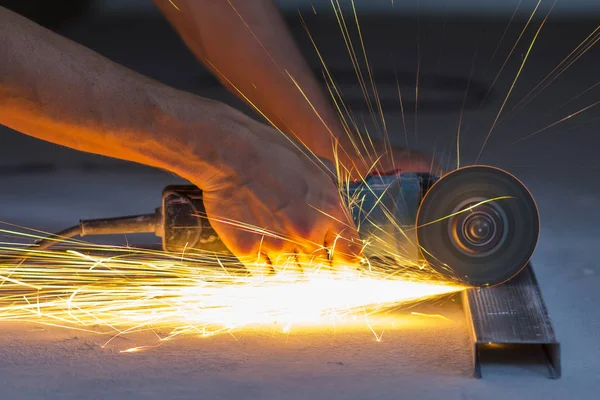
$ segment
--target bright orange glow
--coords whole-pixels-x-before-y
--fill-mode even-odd
[[[167,336],[158,338],[159,342],[184,334],[198,334],[205,336],[234,331],[248,327],[273,326],[285,333],[293,332],[295,325],[313,327],[361,323],[373,331],[367,318],[374,313],[411,301],[420,300],[462,290],[458,285],[419,280],[413,275],[391,275],[375,268],[368,271],[349,270],[335,273],[325,269],[313,268],[309,274],[291,266],[271,276],[259,278],[247,274],[244,269],[232,267],[232,260],[222,259],[210,254],[170,255],[162,252],[90,245],[79,241],[71,241],[68,246],[78,250],[32,252],[24,264],[16,259],[26,248],[11,244],[0,244],[0,320],[32,321],[44,324],[107,334],[113,337],[160,327],[170,329]],[[147,345],[122,350],[129,353],[144,350]],[[92,255],[101,251],[111,251],[111,256]]]

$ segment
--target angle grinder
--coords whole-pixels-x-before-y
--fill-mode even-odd
[[[536,247],[539,233],[539,215],[534,199],[526,187],[514,176],[497,168],[486,166],[470,166],[455,170],[440,178],[427,173],[404,173],[397,171],[387,174],[375,174],[340,189],[347,200],[361,238],[369,244],[365,248],[365,258],[380,258],[400,254],[406,264],[417,265],[425,264],[448,279],[475,286],[499,285],[517,275],[529,261]],[[152,232],[162,238],[162,249],[169,252],[198,251],[231,254],[210,224],[204,209],[201,189],[190,185],[178,185],[165,188],[162,195],[162,205],[150,214],[105,219],[81,220],[78,225],[39,241],[34,248],[39,249],[47,248],[69,237],[80,236]]]

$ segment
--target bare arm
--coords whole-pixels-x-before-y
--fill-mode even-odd
[[[196,170],[205,170],[207,176],[215,172],[212,163],[221,131],[214,128],[218,114],[229,111],[221,104],[173,89],[118,65],[82,46],[47,30],[18,15],[0,7],[0,123],[32,136],[76,149],[142,163],[185,173],[181,160],[186,158],[197,162]],[[200,141],[188,138],[184,132],[193,126],[199,134],[207,136],[200,147]],[[204,180],[199,173],[197,180]]]
[[[365,149],[352,131],[353,142],[341,124],[337,114],[323,89],[317,81],[291,35],[273,0],[153,0],[199,60],[215,73],[222,83],[234,93],[261,111],[275,126],[304,144],[318,156],[334,160],[333,145],[338,144],[337,156],[345,167],[352,170],[354,176],[364,175],[379,157],[378,169],[387,171],[397,168],[414,171],[428,171],[432,166],[432,160],[428,155],[399,147],[389,148],[381,142],[375,142],[374,148],[369,144]]]
[[[253,265],[258,253],[274,262],[281,253],[311,256],[340,235],[351,240],[338,252],[337,261],[347,260],[354,252],[351,242],[357,235],[347,210],[343,208],[336,187],[328,176],[299,152],[276,131],[223,104],[171,88],[118,65],[83,47],[0,7],[0,123],[31,136],[83,151],[124,159],[170,170],[204,189],[204,201],[209,219],[225,243],[237,256]],[[229,221],[237,221],[276,232],[276,237],[261,238],[265,233],[255,234],[233,228]]]
[[[332,138],[347,140],[337,115],[297,46],[277,8],[272,0],[153,0],[199,60],[212,70],[225,86],[261,111],[277,127],[306,145],[319,156],[332,159]]]

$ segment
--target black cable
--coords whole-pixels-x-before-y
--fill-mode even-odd
[[[81,225],[77,225],[53,234],[45,238],[38,241],[32,246],[27,249],[29,250],[44,250],[56,244],[64,241],[67,239],[77,236],[81,235]]]
[[[13,257],[2,261],[3,264],[21,264],[26,261],[29,256],[29,252],[33,250],[37,251],[42,250],[48,249],[50,247],[67,239],[80,235],[81,229],[80,225],[77,225],[61,231],[60,231],[38,241],[33,245],[25,249],[26,253],[22,256]]]
[[[156,213],[113,218],[96,219],[88,220],[81,220],[79,224],[50,235],[47,237],[39,240],[34,244],[26,249],[26,252],[33,251],[45,250],[70,238],[77,236],[108,235],[113,234],[148,233],[156,233],[161,214],[157,211]],[[4,262],[13,263],[23,263],[28,257],[27,253],[21,257],[16,257]]]
[[[87,220],[81,220],[79,225],[80,229],[80,236],[101,235],[121,234],[144,233],[152,233],[156,232],[160,215],[159,211],[154,213],[122,217]]]

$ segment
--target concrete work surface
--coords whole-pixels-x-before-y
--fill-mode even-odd
[[[538,202],[541,216],[541,238],[532,261],[562,349],[562,379],[550,380],[543,369],[517,358],[484,365],[482,381],[471,377],[471,353],[467,328],[458,295],[396,311],[399,323],[385,331],[379,342],[366,326],[346,329],[297,330],[287,334],[266,329],[206,338],[186,336],[145,352],[123,354],[118,351],[152,338],[140,335],[118,340],[103,348],[106,337],[27,323],[0,322],[0,399],[59,399],[100,398],[121,399],[235,398],[298,399],[594,399],[600,389],[600,272],[598,250],[600,218],[599,149],[600,107],[592,108],[578,116],[519,143],[513,142],[599,100],[600,86],[564,104],[599,81],[600,49],[594,47],[531,103],[512,114],[494,130],[481,162],[505,168],[522,179]],[[163,186],[181,181],[169,173],[63,149],[4,129],[0,132],[0,220],[50,232],[70,226],[80,219],[148,212],[158,205]],[[170,84],[238,105],[237,101],[212,83],[159,15],[103,17],[65,27],[63,33],[126,65]],[[477,52],[474,82],[488,88],[521,30],[523,21],[515,21],[493,61],[489,61],[508,21],[456,20],[420,21],[421,73],[468,77],[476,48]],[[417,21],[371,17],[361,25],[376,76],[381,71],[383,85],[396,85],[385,74],[394,68],[412,77],[416,70]],[[583,21],[548,20],[506,108],[510,110],[598,25],[598,18]],[[458,108],[423,107],[422,111],[407,110],[409,145],[433,152],[450,165],[456,163],[456,135],[464,89],[460,91]],[[530,31],[483,106],[467,108],[463,116],[462,164],[472,164],[512,82],[532,35]],[[353,76],[334,18],[312,14],[307,21],[327,57],[340,73]],[[404,144],[402,115],[390,94],[384,110],[394,142]],[[289,19],[311,62],[315,58],[295,17]],[[446,318],[428,318],[411,312],[438,314]]]

